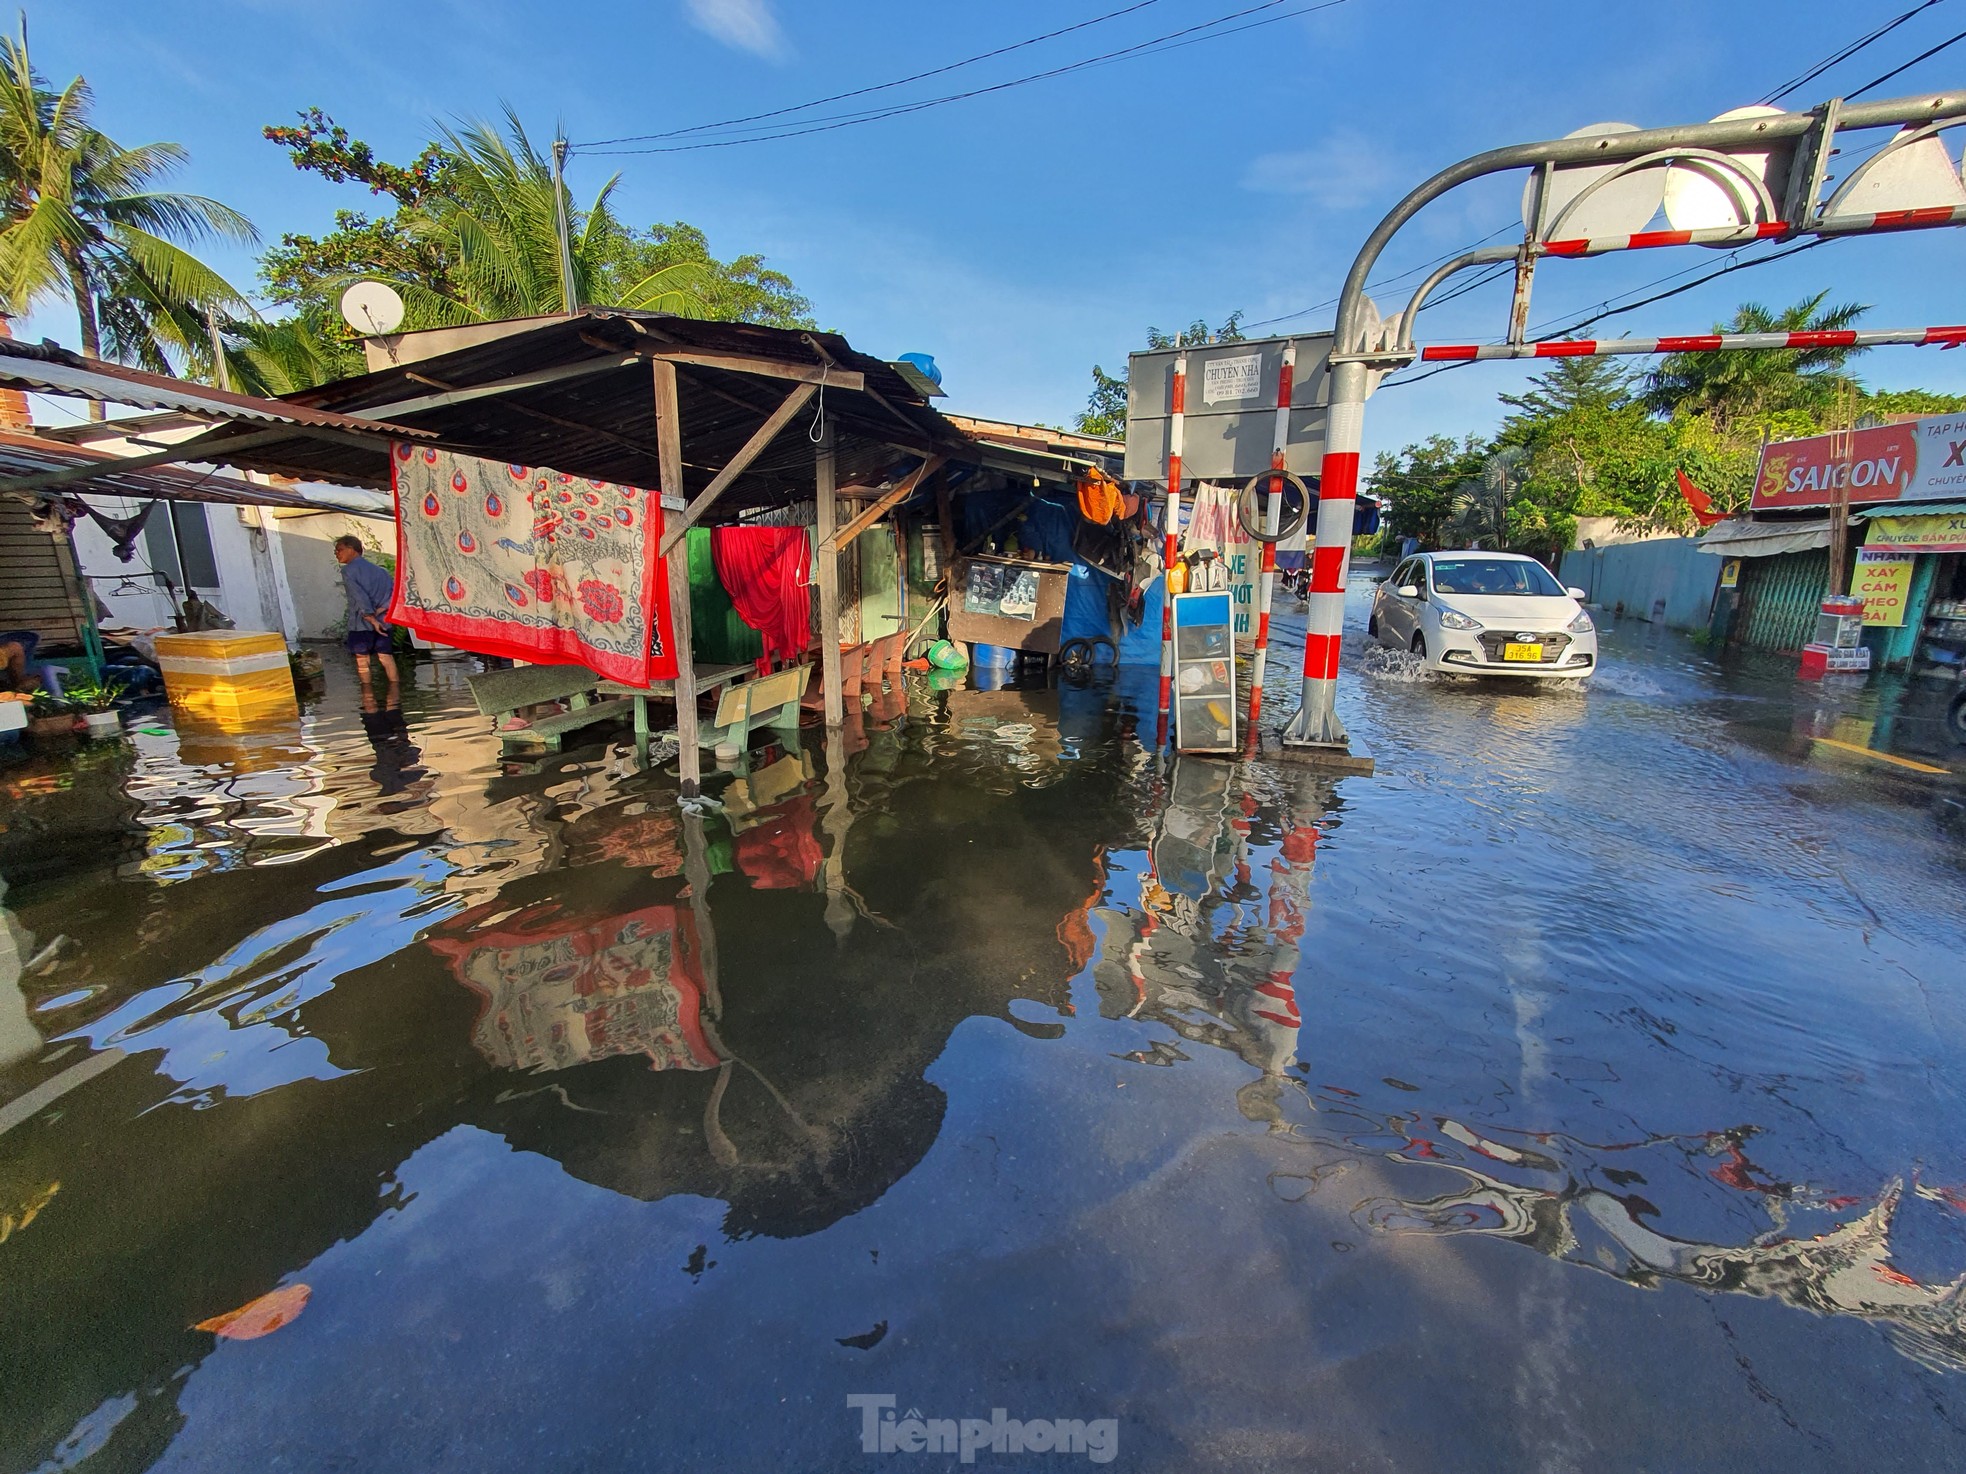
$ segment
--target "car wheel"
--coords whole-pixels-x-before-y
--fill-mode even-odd
[[[1367,634],[1372,637],[1377,638],[1380,632],[1375,608],[1368,618]]]
[[[1427,650],[1423,631],[1416,630],[1411,641],[1410,651],[1423,660],[1427,658]]]
[[[1947,729],[1954,742],[1966,745],[1966,690],[1954,696],[1949,706],[1946,721]]]

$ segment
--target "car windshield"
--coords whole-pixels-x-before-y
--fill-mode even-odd
[[[1479,557],[1435,559],[1432,564],[1434,587],[1439,593],[1472,595],[1564,596],[1565,590],[1541,564],[1527,560]]]

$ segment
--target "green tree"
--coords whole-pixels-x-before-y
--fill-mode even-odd
[[[1460,441],[1436,434],[1419,443],[1406,445],[1397,455],[1379,452],[1367,481],[1368,489],[1389,500],[1388,524],[1395,535],[1416,537],[1427,544],[1440,545],[1445,527],[1453,513],[1456,493],[1466,483],[1480,476],[1492,446],[1473,434]]]
[[[1612,358],[1580,357],[1557,360],[1551,367],[1533,376],[1523,394],[1501,394],[1497,398],[1516,412],[1504,420],[1500,439],[1514,444],[1531,438],[1537,426],[1585,407],[1619,408],[1634,402],[1634,374]]]
[[[1080,433],[1124,439],[1126,420],[1128,385],[1127,374],[1111,375],[1096,363],[1092,368],[1093,386],[1086,408],[1075,416],[1074,426]],[[1238,310],[1228,315],[1219,327],[1211,330],[1204,319],[1197,319],[1186,328],[1171,334],[1151,326],[1147,329],[1147,346],[1151,350],[1245,341],[1240,326],[1244,312]]]
[[[1804,350],[1707,351],[1668,355],[1646,381],[1645,401],[1652,410],[1669,415],[1685,412],[1708,414],[1722,429],[1735,418],[1789,410],[1825,414],[1841,396],[1857,392],[1856,382],[1842,370],[1860,348],[1824,347]],[[1742,304],[1731,321],[1714,327],[1720,333],[1767,333],[1847,330],[1870,310],[1852,302],[1825,308],[1826,290],[1777,312],[1757,303]]]
[[[309,109],[295,126],[264,129],[266,138],[287,148],[296,167],[334,182],[363,185],[392,206],[384,215],[342,209],[326,236],[288,234],[262,259],[261,274],[268,296],[295,315],[265,329],[239,325],[241,371],[316,372],[345,361],[352,345],[334,310],[340,290],[362,277],[387,281],[403,295],[409,329],[561,312],[565,307],[551,161],[508,108],[503,131],[482,123],[446,130],[407,165],[388,163],[318,109]],[[619,175],[609,178],[583,210],[564,191],[576,298],[581,305],[632,308],[789,327],[811,327],[810,305],[784,273],[769,269],[756,253],[725,262],[712,255],[703,232],[681,221],[636,230],[621,222],[611,203]]]
[[[23,24],[19,34],[0,40],[0,310],[20,315],[49,297],[67,299],[75,309],[80,350],[89,357],[107,356],[165,373],[180,365],[208,369],[211,314],[246,308],[241,294],[181,244],[217,238],[250,243],[257,238],[249,220],[209,198],[155,188],[188,160],[185,150],[170,142],[124,148],[90,125],[92,92],[79,75],[57,94],[33,67]]]

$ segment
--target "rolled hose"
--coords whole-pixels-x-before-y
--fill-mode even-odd
[[[1237,499],[1237,513],[1239,522],[1246,535],[1261,543],[1276,543],[1291,537],[1304,527],[1313,496],[1305,481],[1293,472],[1268,470],[1251,477]],[[1271,478],[1280,478],[1298,493],[1293,513],[1289,495],[1283,497],[1282,516],[1278,530],[1273,534],[1265,530],[1260,501],[1257,497],[1258,485],[1262,482],[1265,495]]]

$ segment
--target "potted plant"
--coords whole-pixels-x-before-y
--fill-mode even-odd
[[[113,737],[121,734],[121,719],[115,708],[124,691],[123,685],[92,681],[70,683],[65,693],[66,699],[79,711],[86,734],[93,738]]]
[[[37,738],[48,738],[72,735],[75,728],[77,709],[66,697],[44,690],[34,694],[29,704],[29,731]]]

